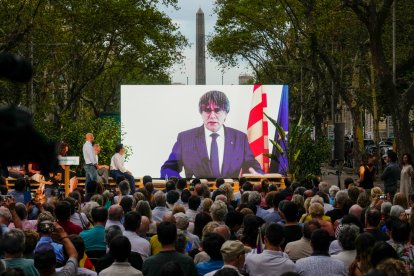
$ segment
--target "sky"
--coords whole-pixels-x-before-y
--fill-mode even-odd
[[[178,5],[180,9],[176,10],[171,7],[167,8],[163,5],[160,9],[166,13],[179,27],[179,31],[186,37],[190,45],[189,47],[185,48],[183,52],[184,58],[183,64],[172,68],[171,73],[173,83],[178,83],[187,84],[187,76],[188,78],[188,84],[195,84],[195,52],[196,30],[196,12],[200,7],[204,13],[205,23],[206,45],[208,40],[214,33],[214,27],[217,17],[213,10],[214,8],[214,0],[178,0]],[[206,48],[206,85],[218,85],[222,84],[222,79],[224,85],[238,84],[238,76],[241,74],[250,73],[250,71],[245,63],[241,63],[239,67],[231,68],[221,68],[216,61],[211,57]]]

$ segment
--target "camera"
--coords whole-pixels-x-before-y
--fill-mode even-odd
[[[13,197],[10,195],[0,195],[0,201],[3,201],[1,202],[6,201],[8,200],[6,199]]]
[[[50,233],[54,232],[55,229],[52,221],[46,220],[39,223],[38,224],[38,231],[41,232],[46,233]]]
[[[386,199],[386,195],[380,195],[379,199],[383,199],[382,200]]]

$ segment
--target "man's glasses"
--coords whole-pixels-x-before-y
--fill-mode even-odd
[[[221,112],[224,110],[221,108],[217,107],[213,109],[212,109],[208,107],[204,108],[201,110],[206,113],[210,113],[214,111],[215,114],[216,112],[216,114]]]

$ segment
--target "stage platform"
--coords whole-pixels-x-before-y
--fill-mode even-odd
[[[274,183],[281,189],[285,189],[285,177],[279,174],[254,175],[248,174],[242,175],[247,178],[247,180],[253,184],[260,184],[264,180],[268,180],[271,184]],[[154,188],[158,190],[165,190],[166,179],[153,178]],[[235,192],[239,191],[239,184],[238,179],[225,179],[225,183],[231,184]],[[216,188],[214,179],[201,179],[201,182],[208,184],[210,190],[215,190]],[[16,179],[8,177],[10,178],[6,178],[6,185],[9,190],[13,189]],[[143,177],[139,177],[135,178],[135,182],[136,190],[143,187]],[[31,189],[33,193],[38,189],[39,183],[33,180],[30,180]],[[77,187],[84,187],[85,183],[85,177],[77,177],[79,182]],[[109,183],[112,189],[116,187],[116,183],[114,179],[110,177],[109,179]],[[192,179],[187,179],[187,188],[189,188],[189,184],[191,183]],[[64,190],[64,185],[62,182],[59,186]]]

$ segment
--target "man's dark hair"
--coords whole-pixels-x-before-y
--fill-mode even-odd
[[[0,242],[1,247],[2,251],[3,251],[10,254],[14,254],[23,253],[25,249],[25,236],[23,231],[19,229],[13,229],[8,232],[4,233]]]
[[[46,249],[39,251],[35,250],[34,261],[34,266],[35,266],[37,270],[41,271],[42,270],[50,269],[56,266],[56,256],[54,252],[53,247],[49,246],[51,247],[47,251]],[[42,248],[42,245],[38,246]]]
[[[381,215],[380,211],[375,208],[371,208],[366,211],[366,220],[367,224],[368,224],[372,227],[378,227],[379,224],[381,220]]]
[[[312,220],[307,222],[303,225],[303,237],[310,240],[313,232],[314,231],[317,229],[320,229],[321,227],[320,223],[316,220]]]
[[[194,187],[196,184],[201,184],[201,180],[198,178],[194,178],[191,183]]]
[[[222,184],[226,183],[225,182],[224,178],[217,178],[216,181],[215,186],[216,184],[216,188],[219,188]]]
[[[92,209],[91,214],[92,219],[95,223],[99,222],[101,223],[105,223],[108,217],[108,210],[103,207],[99,206]]]
[[[240,177],[239,180],[239,185],[240,187],[245,183],[247,182],[247,178],[245,177]]]
[[[253,189],[253,184],[247,181],[248,182],[245,182],[242,186],[242,188],[243,192],[248,191],[252,191]]]
[[[184,190],[187,186],[187,180],[184,178],[182,178],[178,180],[177,183],[177,189],[182,190]]]
[[[132,210],[133,200],[132,198],[128,196],[123,196],[119,204],[123,209],[124,213],[126,213]]]
[[[208,92],[201,96],[200,100],[199,101],[199,113],[201,114],[204,108],[208,106],[211,102],[215,103],[216,106],[220,108],[227,113],[229,113],[230,109],[230,105],[229,101],[227,97],[223,92],[214,90]]]
[[[235,269],[227,267],[225,267],[217,271],[214,275],[215,276],[238,276],[240,275]]]
[[[225,220],[225,224],[231,229],[237,225],[240,225],[240,227],[243,223],[244,216],[242,213],[235,211],[229,211],[227,215]]]
[[[265,235],[270,244],[274,246],[280,246],[284,239],[284,227],[281,225],[277,223],[272,223],[267,226],[265,231]]]
[[[283,200],[285,199],[285,195],[279,192],[278,192],[274,194],[272,202],[273,203],[273,207],[277,209],[279,207],[279,203]]]
[[[294,202],[288,201],[283,201],[284,203],[282,206],[280,211],[282,212],[287,222],[293,222],[297,220],[298,214],[298,207]]]
[[[372,267],[375,267],[384,260],[391,258],[394,259],[399,259],[398,255],[393,247],[388,243],[384,241],[377,241],[374,245],[371,252],[371,256],[370,260],[371,260]]]
[[[177,262],[173,261],[169,261],[161,266],[161,268],[157,275],[158,276],[169,276],[173,275],[177,276],[181,275],[185,275],[181,267]]]
[[[109,247],[110,249],[111,254],[117,262],[125,262],[128,258],[131,252],[131,244],[128,238],[124,236],[116,236],[111,242]]]
[[[354,183],[354,180],[350,177],[346,178],[344,181],[345,189],[348,189],[349,185],[350,184]]]
[[[360,192],[358,187],[352,187],[348,188],[348,195],[350,199],[351,199],[353,203],[356,203],[359,196]]]
[[[175,182],[171,180],[170,180],[168,181],[167,181],[165,185],[166,189],[166,192],[168,192],[172,190],[175,190],[176,188]]]
[[[55,215],[58,221],[66,221],[70,219],[71,213],[71,207],[70,203],[64,200],[65,201],[59,201],[55,206]]]
[[[396,162],[398,158],[397,157],[396,151],[395,153],[393,150],[388,150],[387,153],[388,158],[392,161],[390,162]]]
[[[397,221],[394,221],[391,228],[392,229],[391,236],[392,234],[392,239],[397,243],[405,243],[409,240],[410,234],[410,225],[406,222],[404,222],[400,220],[395,220]]]
[[[179,193],[175,190],[172,190],[168,191],[168,192],[166,196],[166,200],[170,205],[174,204],[178,201],[180,197]]]
[[[141,223],[141,216],[138,212],[134,211],[131,211],[127,213],[124,218],[124,226],[125,230],[135,232],[139,227]]]
[[[182,202],[185,203],[189,203],[189,200],[191,196],[191,192],[187,189],[183,189],[185,190],[182,190],[181,197],[180,197]]]
[[[146,176],[143,176],[143,185],[145,186],[146,183],[151,182],[152,182],[152,177],[148,175],[144,175]]]
[[[83,240],[80,236],[76,235],[69,235],[68,237],[74,246],[78,254],[78,258],[79,260],[83,259],[84,254],[85,250],[85,244]],[[66,250],[62,250],[64,251],[64,255],[66,259],[68,258]]]
[[[26,179],[22,177],[23,178],[18,178],[15,183],[14,187],[14,191],[15,190],[19,192],[24,192],[26,185]]]
[[[123,144],[121,143],[120,143],[116,145],[115,149],[115,153],[119,153],[122,148],[123,148]]]
[[[196,196],[191,196],[188,201],[189,210],[190,209],[194,211],[198,211],[197,210],[199,207],[201,203],[201,201],[200,197]]]
[[[27,218],[28,213],[27,212],[26,206],[22,203],[16,203],[15,208],[15,210],[18,216],[21,220],[25,220],[23,219]]]
[[[209,255],[212,260],[222,260],[222,255],[220,250],[225,240],[223,236],[216,233],[208,233],[210,234],[206,234],[204,238],[203,237],[202,246],[203,250]]]
[[[157,233],[158,239],[162,245],[169,245],[174,244],[177,237],[177,230],[176,225],[170,222],[166,222],[164,221],[159,224],[157,228]]]
[[[314,231],[313,232],[311,236],[311,244],[314,252],[323,253],[328,253],[329,249],[330,241],[329,233],[326,230],[322,229],[318,229]]]

